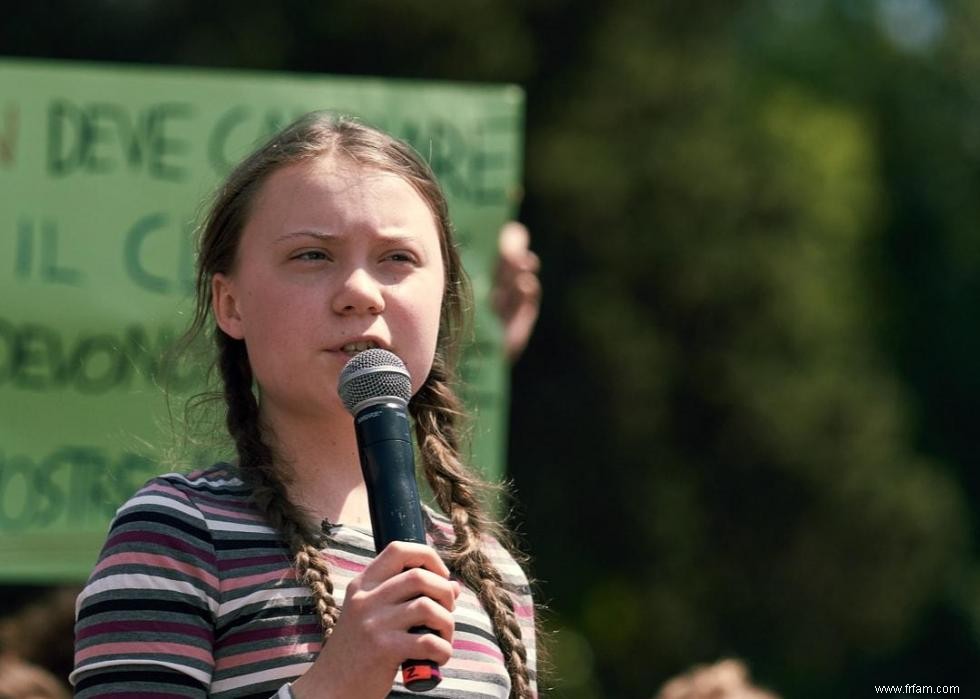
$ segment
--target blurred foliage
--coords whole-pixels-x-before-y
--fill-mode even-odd
[[[973,421],[980,410],[980,338],[973,312],[980,290],[980,29],[980,4],[963,0],[765,0],[720,3],[697,0],[383,2],[216,3],[90,0],[72,3],[36,2],[8,10],[0,32],[0,53],[16,55],[520,83],[528,92],[527,195],[522,212],[543,260],[544,308],[536,336],[514,370],[511,471],[523,507],[518,516],[548,605],[556,697],[650,697],[665,679],[694,664],[730,654],[744,658],[757,679],[788,697],[864,696],[877,683],[980,685],[980,594],[975,501],[980,492]]]

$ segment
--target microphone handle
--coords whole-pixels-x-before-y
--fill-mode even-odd
[[[414,455],[406,406],[399,399],[364,407],[355,417],[355,429],[359,448],[360,462],[368,493],[369,507],[376,552],[380,553],[392,540],[426,544],[426,539],[417,482],[415,478]],[[402,679],[407,689],[414,692],[429,691],[441,682],[441,669],[433,660],[409,659],[402,663]],[[436,633],[427,627],[420,626],[409,629],[410,633]]]

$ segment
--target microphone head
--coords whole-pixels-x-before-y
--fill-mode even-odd
[[[355,354],[347,363],[341,372],[338,383],[338,393],[347,410],[354,416],[365,403],[391,399],[399,400],[407,404],[411,396],[411,377],[405,365],[397,355],[384,349],[368,349]]]

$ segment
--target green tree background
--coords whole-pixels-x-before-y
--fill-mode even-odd
[[[696,663],[741,656],[760,682],[794,699],[872,695],[874,684],[956,684],[966,696],[980,689],[980,571],[977,544],[980,477],[973,420],[980,411],[979,335],[974,308],[980,292],[980,5],[966,0],[606,0],[504,0],[235,3],[89,0],[23,3],[5,10],[0,33],[2,55],[519,83],[528,96],[526,197],[521,211],[543,260],[544,305],[536,335],[515,368],[509,465],[520,505],[515,518],[534,559],[552,652],[551,697],[651,697],[664,680]]]

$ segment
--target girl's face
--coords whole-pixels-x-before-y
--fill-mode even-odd
[[[214,314],[221,329],[231,337],[245,340],[252,370],[260,387],[263,408],[302,416],[344,410],[335,390],[340,371],[357,350],[380,346],[402,357],[412,377],[413,393],[421,386],[431,369],[438,335],[445,277],[438,226],[427,204],[410,184],[396,175],[353,165],[331,157],[286,166],[270,175],[254,198],[230,274],[215,274],[212,283]]]

